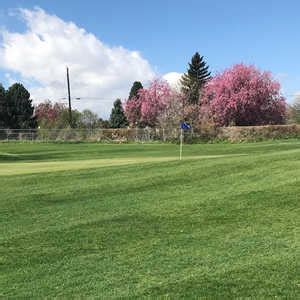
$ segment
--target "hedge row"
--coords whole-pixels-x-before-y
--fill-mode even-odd
[[[227,140],[232,142],[247,141],[258,141],[270,139],[281,139],[296,138],[300,138],[300,125],[276,125],[256,126],[234,127],[223,127],[218,129],[217,137],[218,139]]]

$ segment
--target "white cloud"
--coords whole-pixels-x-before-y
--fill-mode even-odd
[[[163,80],[164,79],[168,82],[171,87],[177,90],[181,89],[180,88],[180,78],[181,78],[183,74],[181,73],[173,72],[169,72],[171,73],[167,73],[163,76]]]
[[[49,15],[43,9],[36,8],[33,10],[21,9],[20,14],[26,25],[27,30],[22,33],[1,30],[2,39],[0,47],[0,67],[6,70],[7,78],[14,78],[16,73],[21,77],[21,81],[31,83],[29,89],[35,102],[42,101],[46,99],[56,100],[66,96],[66,65],[70,68],[71,85],[73,97],[82,97],[81,101],[74,101],[75,107],[79,109],[88,108],[98,112],[101,116],[107,117],[115,98],[119,97],[123,98],[127,97],[130,88],[134,80],[148,81],[155,77],[155,73],[149,62],[142,57],[139,52],[126,49],[122,47],[111,47],[105,44],[94,35],[88,32],[71,22],[67,22],[54,15]],[[91,97],[88,99],[84,100],[84,97]]]

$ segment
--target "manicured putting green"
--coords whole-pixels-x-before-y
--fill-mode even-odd
[[[300,297],[300,201],[300,144],[297,140],[287,141],[235,144],[204,144],[184,146],[184,161],[178,161],[178,145],[168,144],[110,144],[0,143],[0,227],[0,262],[1,266],[0,287],[0,296],[4,298],[115,298],[126,297],[138,299],[147,296],[166,298],[193,298],[200,297],[212,299],[253,298],[285,298],[296,299]]]

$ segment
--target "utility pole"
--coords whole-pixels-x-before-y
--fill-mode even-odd
[[[72,129],[73,126],[72,114],[71,99],[70,86],[69,73],[69,69],[67,66],[67,81],[68,91],[68,95],[69,111],[69,124]]]

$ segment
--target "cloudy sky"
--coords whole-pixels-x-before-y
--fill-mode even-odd
[[[290,101],[300,89],[300,61],[298,60],[300,43],[295,41],[300,23],[297,13],[300,7],[297,1],[286,1],[290,4],[282,6],[280,1],[253,1],[249,4],[227,0],[226,5],[219,1],[186,1],[168,0],[143,2],[134,0],[124,1],[97,1],[89,0],[83,1],[1,0],[0,21],[0,80],[6,87],[17,81],[22,82],[30,91],[35,103],[48,99],[55,101],[66,101],[66,66],[70,67],[72,96],[81,100],[74,99],[74,106],[79,109],[89,108],[96,111],[103,117],[108,117],[114,98],[126,99],[132,82],[139,79],[145,86],[154,77],[164,77],[172,84],[176,83],[181,73],[185,71],[187,63],[193,53],[197,50],[206,57],[213,73],[220,71],[234,63],[242,62],[254,64],[260,68],[272,71],[274,75],[282,84],[282,91]]]

